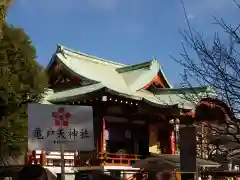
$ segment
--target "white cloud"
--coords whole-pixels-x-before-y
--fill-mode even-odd
[[[86,1],[86,5],[88,5],[90,7],[96,8],[100,10],[115,10],[120,4],[120,0],[86,0],[85,3]]]
[[[144,28],[141,24],[131,23],[132,24],[128,24],[126,27],[126,33],[132,36],[138,36],[142,34],[143,32],[144,34]]]
[[[46,11],[61,11],[68,10],[66,11],[77,10],[87,10],[91,9],[103,11],[115,10],[120,4],[120,0],[43,0],[39,1],[35,0],[20,0],[15,3],[15,4],[22,7],[23,8],[27,8],[40,9]]]
[[[226,10],[227,8],[231,8],[235,5],[233,1],[234,0],[203,0],[203,7],[208,9],[217,10]]]
[[[69,3],[70,0],[69,1],[59,0],[43,0],[39,1],[35,0],[22,0],[14,2],[14,5],[18,6],[25,9],[33,10],[38,11],[38,10],[42,11],[38,13],[47,12],[60,12],[66,10],[73,9],[77,7],[79,7],[79,2],[78,4],[76,0],[71,0],[71,3]]]
[[[187,15],[189,20],[195,19],[197,17],[201,18],[205,18],[207,16],[209,17],[218,14],[222,14],[228,12],[233,9],[237,7],[233,1],[234,0],[200,0],[202,1],[196,0],[185,0],[184,3],[186,10],[188,15]]]
[[[187,17],[188,20],[193,20],[197,17],[196,16],[192,14],[188,14]]]

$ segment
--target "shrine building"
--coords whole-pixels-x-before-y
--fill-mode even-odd
[[[42,103],[53,104],[91,106],[93,107],[94,128],[94,141],[96,149],[92,152],[65,152],[65,164],[66,168],[77,167],[81,168],[88,167],[100,167],[106,169],[129,169],[135,170],[133,166],[136,161],[150,156],[154,154],[174,154],[179,153],[178,144],[177,121],[176,117],[184,112],[191,111],[194,107],[194,103],[186,98],[196,99],[198,94],[202,96],[212,91],[208,87],[186,88],[173,88],[164,73],[156,58],[146,62],[132,65],[128,65],[106,60],[93,56],[81,53],[63,46],[58,45],[56,50],[46,68],[49,78],[50,89],[47,94]],[[31,157],[34,162],[49,167],[60,167],[60,152],[44,152],[44,150],[40,150],[33,153]]]

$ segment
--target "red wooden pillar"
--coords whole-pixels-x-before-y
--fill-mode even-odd
[[[80,165],[80,157],[77,151],[74,153],[74,166],[76,167]]]
[[[171,154],[176,154],[176,143],[175,134],[174,130],[173,130],[170,135],[171,147]]]
[[[173,119],[169,121],[170,125],[169,123],[170,139],[169,137],[170,141],[170,154],[176,154],[176,137],[175,133],[176,127],[175,129],[176,123],[175,125],[176,121],[177,120]]]
[[[40,158],[40,163],[42,166],[46,166],[47,162],[46,156],[46,152],[44,151],[42,151]]]
[[[102,142],[101,146],[102,144],[102,149],[101,150],[102,152],[106,152],[106,133],[105,135],[106,131],[105,132],[106,128],[106,126],[105,122],[106,124],[104,117],[102,120],[103,125],[102,123],[102,136],[103,134],[102,138]]]
[[[25,164],[30,164],[31,155],[30,151],[26,151],[25,158]]]
[[[166,154],[174,154],[174,148],[173,143],[174,145],[173,137],[173,133],[172,135],[173,130],[173,126],[171,124],[167,124],[166,127],[167,130],[165,131],[167,139],[166,142]]]
[[[34,151],[32,151],[31,159],[30,163],[33,164],[37,164],[36,153],[35,149]]]
[[[105,120],[102,116],[102,119],[100,119],[100,137],[98,139],[98,153],[97,157],[101,159],[101,161],[103,161],[105,154],[106,150],[106,146],[105,133]]]
[[[98,153],[100,153],[100,155],[105,152],[106,148],[105,135],[105,121],[103,117],[101,120],[100,118],[100,127],[101,125],[100,130],[100,137],[98,139]]]

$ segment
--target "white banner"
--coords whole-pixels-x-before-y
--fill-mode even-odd
[[[93,111],[91,106],[75,106],[59,105],[37,104],[28,104],[28,150],[39,150],[54,151],[58,151],[60,146],[59,143],[64,143],[64,150],[69,151],[77,151],[75,150],[84,151],[89,151],[94,150],[94,142],[93,119]]]

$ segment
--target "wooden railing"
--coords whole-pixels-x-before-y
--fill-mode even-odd
[[[107,153],[100,153],[100,158],[105,165],[110,165],[115,166],[119,165],[120,166],[129,166],[133,165],[136,161],[140,159],[141,156],[140,155],[132,154],[123,154]]]
[[[140,159],[141,155],[129,154],[124,154],[104,153],[98,153],[100,154],[92,153],[87,153],[76,155],[75,153],[71,152],[66,152],[64,153],[65,165],[67,167],[71,167],[76,166],[74,167],[87,166],[98,166],[102,165],[113,166],[129,166],[133,165],[136,161]],[[60,166],[61,164],[61,156],[60,152],[53,152],[47,153],[39,151],[33,151],[32,153],[28,155],[27,163],[34,164],[40,164],[46,166]]]

